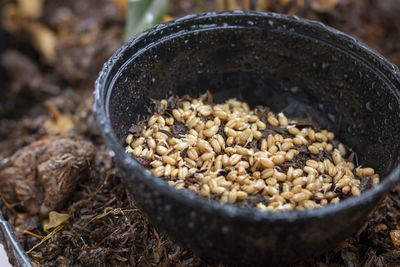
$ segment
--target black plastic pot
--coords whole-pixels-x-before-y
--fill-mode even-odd
[[[3,244],[5,250],[7,254],[9,261],[13,266],[18,267],[33,267],[29,259],[26,255],[24,250],[20,245],[14,233],[10,224],[5,220],[0,211],[0,243]]]
[[[400,145],[399,140],[400,118],[400,81],[398,69],[378,54],[353,38],[320,23],[283,15],[264,13],[225,12],[188,16],[153,28],[131,40],[114,54],[104,66],[96,83],[94,110],[104,138],[115,154],[120,175],[137,204],[155,226],[180,243],[202,256],[227,263],[255,265],[276,264],[291,262],[317,254],[332,248],[359,228],[381,199],[400,179]],[[324,127],[334,131],[341,141],[352,146],[360,155],[359,159],[362,164],[374,167],[384,179],[380,185],[356,198],[350,198],[327,208],[297,212],[272,213],[240,208],[211,201],[189,192],[176,190],[148,172],[124,152],[123,141],[131,125],[139,116],[148,114],[150,98],[160,99],[166,97],[169,91],[179,95],[188,94],[195,97],[208,89],[213,93],[214,99],[220,102],[233,97],[246,101],[253,105],[264,104],[276,111],[283,109],[290,116],[311,116]]]

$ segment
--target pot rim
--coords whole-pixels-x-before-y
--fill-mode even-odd
[[[149,184],[156,190],[178,201],[187,205],[209,211],[221,213],[221,215],[233,218],[242,218],[255,221],[294,221],[300,219],[309,219],[335,215],[346,210],[351,210],[378,199],[393,188],[400,180],[400,162],[398,161],[390,173],[375,187],[364,192],[359,197],[351,197],[336,204],[317,209],[310,209],[302,211],[284,211],[280,212],[260,211],[256,209],[241,208],[231,205],[221,204],[216,201],[211,201],[186,190],[178,190],[171,186],[161,179],[150,173],[129,155],[125,153],[124,149],[113,132],[109,115],[109,108],[110,90],[101,90],[108,86],[109,74],[124,52],[145,40],[146,36],[163,30],[174,25],[198,21],[207,18],[230,16],[262,17],[266,19],[285,21],[289,23],[297,23],[314,28],[318,31],[330,34],[352,46],[357,47],[382,66],[379,70],[362,57],[355,56],[376,71],[380,72],[384,68],[392,74],[388,83],[393,85],[393,94],[400,103],[400,78],[399,69],[378,53],[353,37],[335,29],[318,22],[287,15],[268,12],[240,11],[225,11],[223,12],[210,12],[197,15],[189,15],[155,26],[133,38],[116,51],[113,55],[104,65],[95,83],[94,100],[93,110],[102,135],[108,145],[123,164],[121,167],[132,172],[144,182]],[[137,55],[141,53],[141,48],[132,55],[128,61],[121,65],[120,70]],[[170,34],[174,39],[176,32]],[[209,31],[213,26],[205,28]],[[382,75],[388,80],[388,75]],[[214,29],[221,28],[215,25]],[[115,77],[112,77],[112,85]],[[166,39],[162,38],[161,42]]]

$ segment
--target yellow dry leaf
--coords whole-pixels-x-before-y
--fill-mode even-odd
[[[291,2],[291,0],[280,0],[279,3],[283,6],[288,6]]]
[[[56,59],[56,54],[57,38],[54,32],[48,28],[48,27],[41,23],[32,21],[33,22],[25,22],[24,27],[30,35],[34,46],[38,51],[47,61],[52,62]]]
[[[4,27],[8,32],[13,33],[21,31],[21,30],[27,33],[30,37],[35,48],[48,62],[53,62],[56,58],[57,35],[52,30],[42,23],[38,22],[36,19],[42,16],[43,0],[18,0],[18,4],[12,4],[4,5],[1,11],[4,18],[2,22]]]
[[[59,213],[55,211],[51,211],[49,214],[49,218],[47,221],[47,219],[43,221],[43,230],[47,233],[49,233],[51,229],[55,228],[62,225],[69,220],[70,216],[69,214],[63,213]]]
[[[162,20],[161,22],[164,23],[174,19],[175,18],[168,15],[165,15]]]
[[[247,11],[251,9],[250,0],[243,0],[243,6],[244,10],[248,10]]]
[[[72,116],[68,115],[64,115],[66,116],[60,116],[56,121],[50,120],[46,121],[44,125],[44,126],[49,133],[54,134],[64,133],[74,128],[73,120]]]
[[[128,0],[111,0],[111,2],[115,4],[121,11],[125,13],[128,7]]]
[[[216,11],[235,10],[242,10],[242,8],[240,4],[239,3],[243,4],[245,7],[245,9],[250,7],[249,3],[247,6],[247,2],[249,1],[239,1],[238,3],[238,0],[216,0]]]
[[[390,236],[393,244],[395,246],[393,247],[400,248],[400,230],[393,230],[390,232]]]
[[[242,9],[240,5],[238,4],[237,0],[228,0],[227,3],[228,5],[228,9],[231,10],[240,10]]]
[[[311,0],[310,3],[311,8],[316,12],[325,13],[329,12],[335,8],[339,2],[339,0]]]
[[[267,0],[258,0],[256,4],[256,6],[255,10],[258,11],[263,12],[261,11],[266,11],[268,6],[268,4]]]
[[[26,18],[30,18],[34,19],[38,18],[42,15],[43,7],[43,0],[18,0],[18,9],[21,15]]]
[[[5,5],[4,5],[1,11],[2,15],[1,20],[3,28],[10,33],[13,34],[17,33],[21,28],[21,20],[17,6],[13,4],[7,4]]]
[[[48,107],[51,114],[51,118],[45,122],[44,127],[49,133],[54,134],[64,133],[74,128],[74,126],[73,119],[71,115],[61,115],[58,110],[54,105],[50,104],[49,103]]]
[[[216,0],[216,11],[223,11],[227,9],[226,1],[224,0]]]

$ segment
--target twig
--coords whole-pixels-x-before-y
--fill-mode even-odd
[[[45,236],[39,235],[36,234],[27,230],[23,230],[25,231],[22,233],[27,234],[36,238],[41,239],[45,238]]]
[[[53,236],[58,232],[64,227],[64,225],[60,225],[55,228],[55,229],[42,239],[39,243],[35,245],[28,251],[25,253],[28,254],[32,252],[32,251],[42,244]]]
[[[6,207],[15,215],[18,215],[18,212],[13,208],[11,206],[4,198],[1,194],[0,196],[1,200]]]
[[[117,214],[121,212],[136,211],[138,211],[138,209],[127,209],[123,210],[120,208],[105,207],[104,213],[94,216],[91,220],[90,219],[88,223],[85,224],[87,225],[95,220],[100,219],[106,216],[111,213]]]

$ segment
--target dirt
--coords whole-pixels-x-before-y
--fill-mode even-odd
[[[0,172],[0,193],[3,200],[9,203],[13,203],[14,208],[22,212],[26,212],[33,215],[39,214],[46,217],[50,211],[63,208],[74,190],[78,181],[83,180],[86,172],[89,168],[90,163],[93,159],[94,153],[94,148],[91,142],[81,140],[76,136],[50,136],[35,142],[19,150],[13,155],[2,162],[2,169]]]
[[[204,262],[189,251],[182,248],[157,231],[140,213],[133,202],[128,199],[124,189],[116,175],[112,158],[98,134],[91,111],[91,97],[94,80],[103,63],[123,42],[124,11],[116,4],[119,0],[72,0],[67,2],[59,0],[45,1],[44,7],[37,17],[29,17],[16,6],[17,1],[5,0],[0,2],[1,20],[0,35],[2,39],[0,55],[1,76],[6,75],[0,88],[0,172],[5,172],[13,166],[23,171],[16,176],[31,179],[32,184],[25,183],[26,189],[40,191],[44,197],[49,176],[58,177],[66,165],[55,162],[51,155],[58,156],[51,147],[67,138],[71,143],[84,144],[90,149],[78,153],[79,148],[71,150],[71,159],[64,164],[77,164],[74,173],[60,175],[65,179],[76,179],[73,189],[54,205],[47,200],[46,209],[52,209],[72,216],[62,229],[28,255],[33,262],[46,266],[92,265],[97,266],[205,266]],[[400,65],[400,31],[399,2],[395,0],[380,1],[376,0],[341,0],[327,12],[320,12],[311,6],[312,0],[272,0],[267,2],[264,10],[282,12],[321,21],[356,37],[381,53],[395,64]],[[397,266],[400,261],[400,250],[394,246],[391,237],[397,238],[396,230],[400,229],[400,186],[397,186],[382,202],[358,233],[348,239],[335,249],[315,258],[292,266]],[[35,205],[30,205],[26,199],[15,194],[15,187],[10,187],[0,203],[1,211],[13,226],[18,239],[25,250],[30,249],[41,240],[23,232],[27,230],[39,235],[47,235],[42,228],[43,220],[39,208],[45,199],[35,199]],[[169,15],[173,17],[194,12],[210,10],[215,7],[215,1],[174,0],[169,9]],[[29,168],[21,168],[17,160],[19,157],[27,160]],[[55,44],[47,48],[40,44],[41,39],[47,40],[46,44]],[[55,192],[47,192],[48,196],[54,196]],[[16,181],[9,181],[10,185]]]

